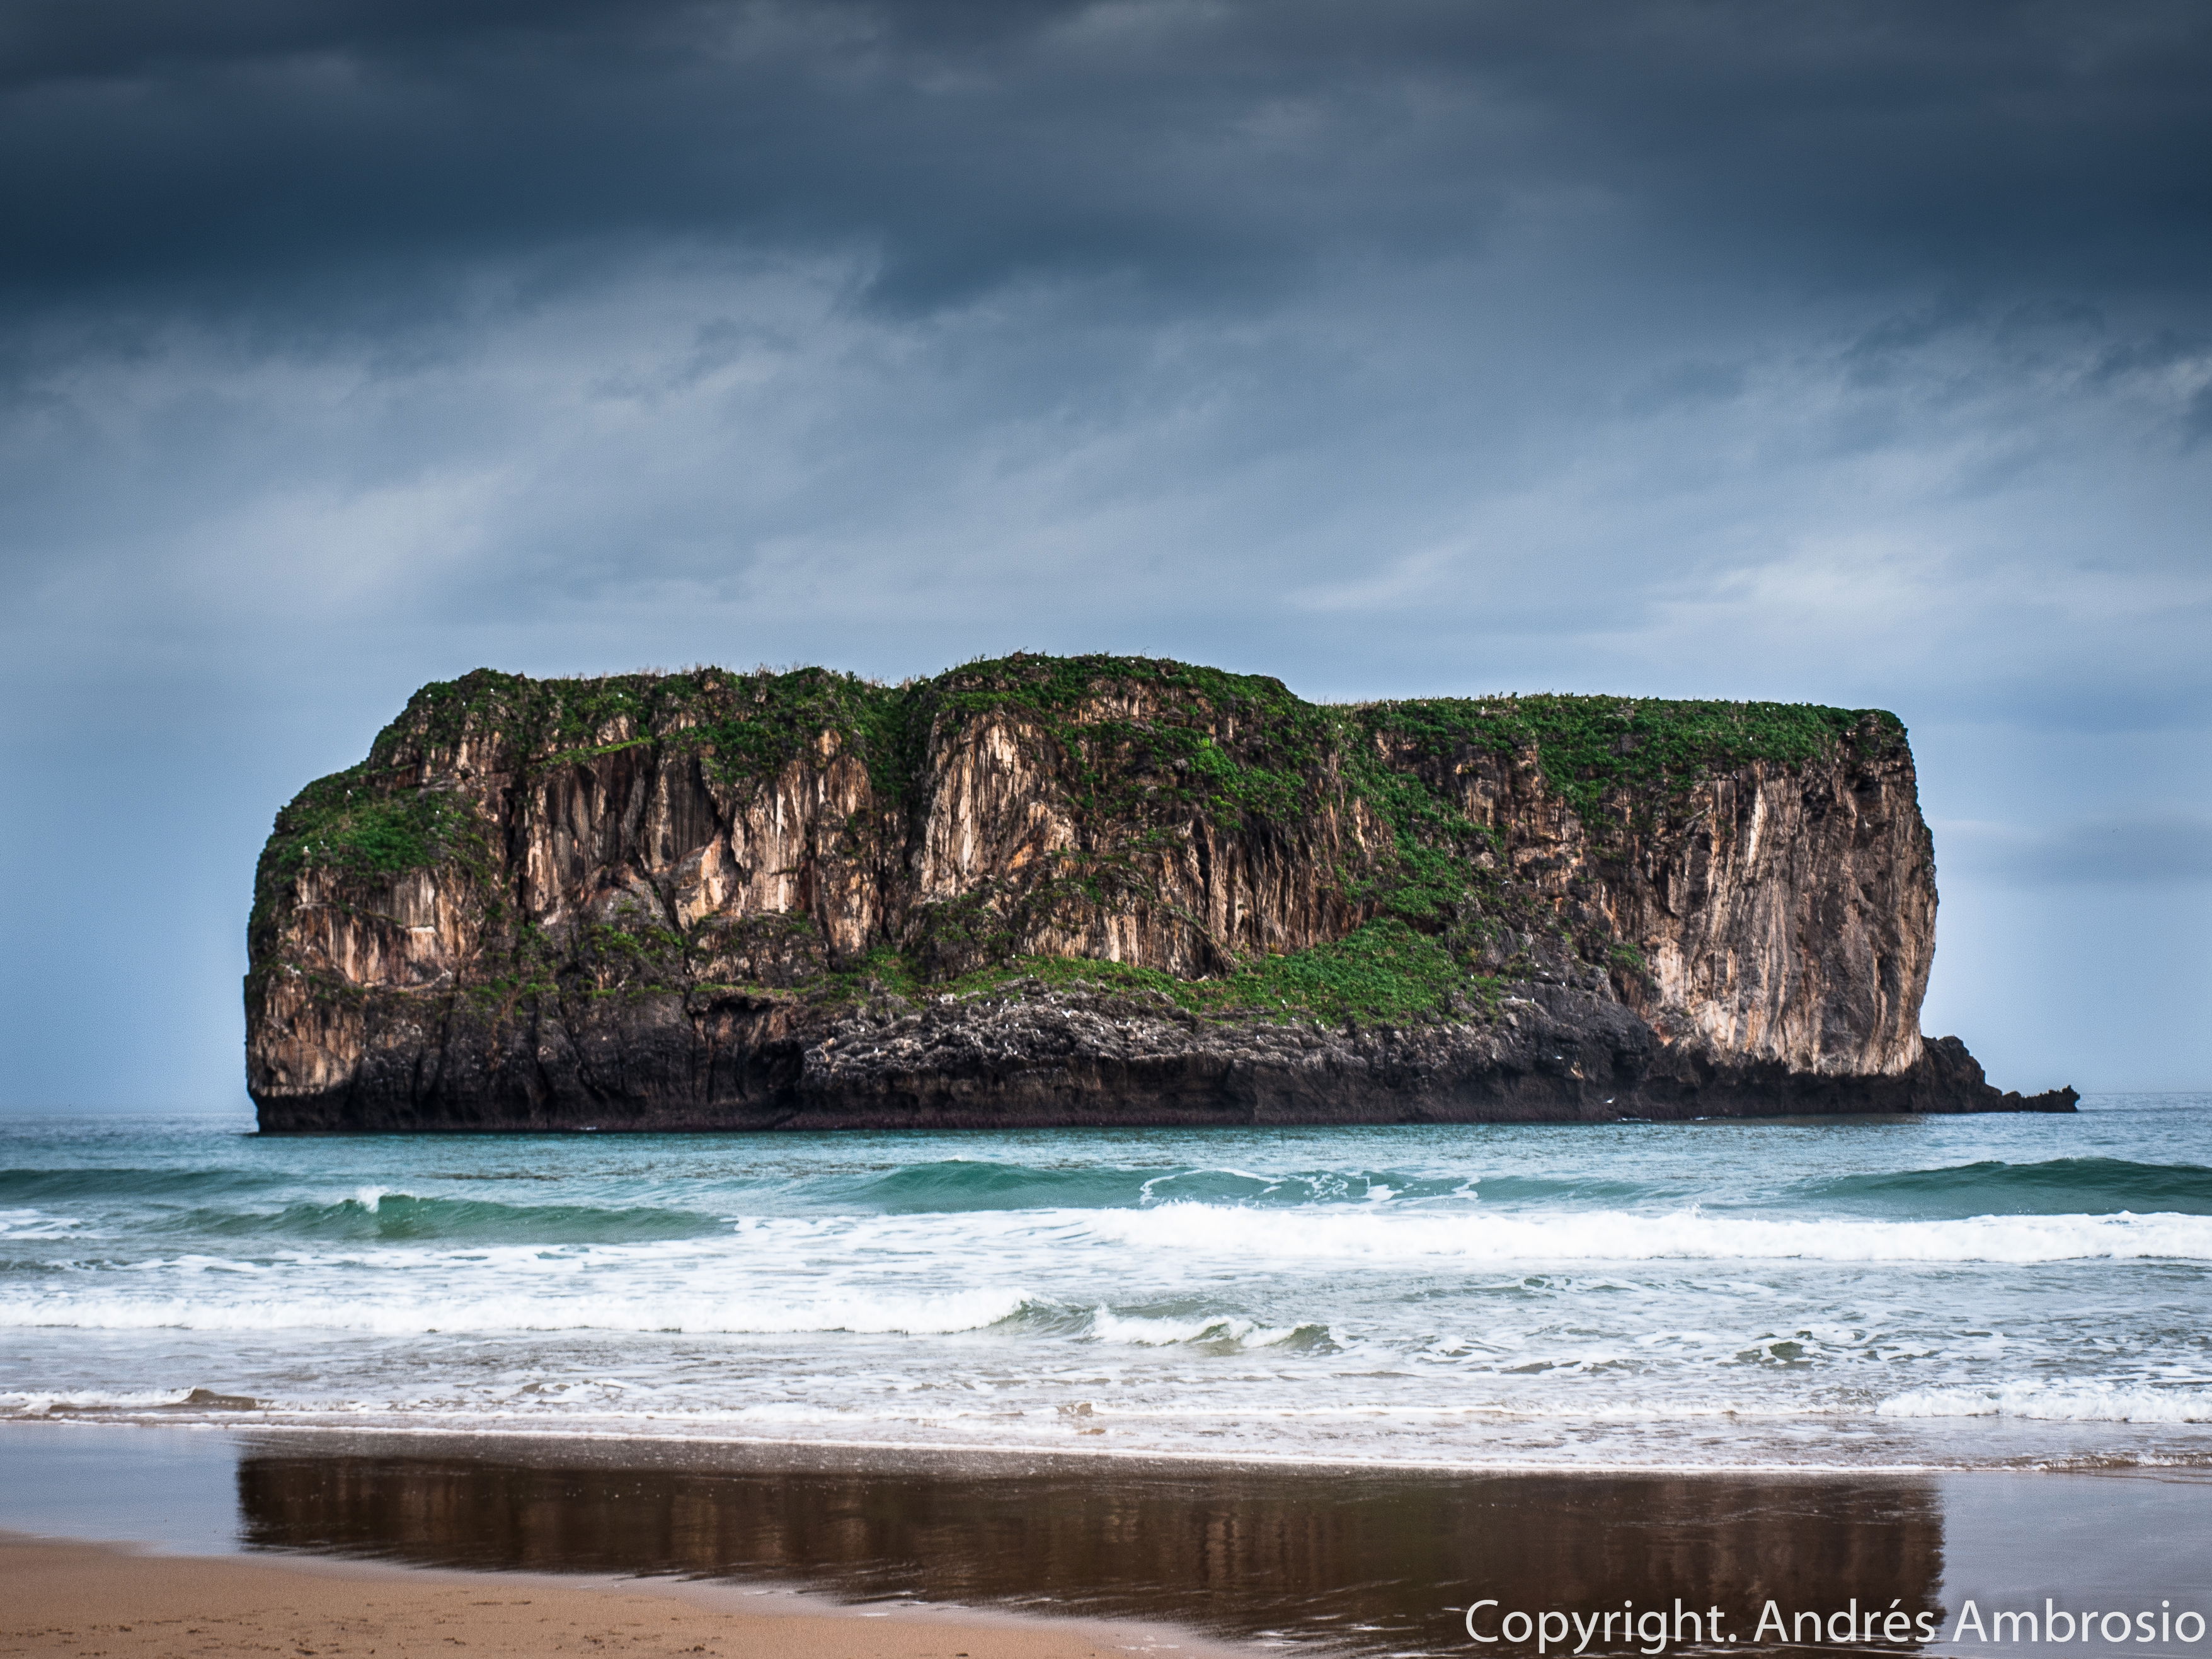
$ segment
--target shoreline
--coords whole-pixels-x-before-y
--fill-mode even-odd
[[[239,1413],[232,1419],[156,1416],[162,1408],[84,1408],[70,1413],[0,1417],[0,1434],[26,1428],[124,1430],[238,1436],[270,1435],[341,1442],[356,1438],[390,1443],[415,1439],[452,1444],[644,1451],[701,1459],[782,1461],[818,1456],[825,1464],[863,1454],[874,1467],[981,1464],[1014,1466],[1112,1463],[1144,1469],[1329,1474],[1380,1471],[1414,1477],[1622,1477],[1804,1479],[2161,1474],[2212,1477],[2212,1446],[2185,1457],[2089,1452],[2068,1459],[2026,1453],[2007,1461],[1868,1462],[1599,1461],[1552,1462],[1496,1458],[1439,1459],[1105,1446],[1008,1444],[998,1443],[659,1433],[638,1430],[275,1420]]]

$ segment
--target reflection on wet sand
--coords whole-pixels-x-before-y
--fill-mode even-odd
[[[242,1534],[251,1547],[344,1553],[422,1565],[774,1580],[852,1599],[902,1598],[1171,1620],[1223,1636],[1343,1643],[1374,1652],[1469,1651],[1456,1610],[1488,1595],[1506,1609],[1722,1608],[1737,1654],[1759,1651],[1753,1630],[1770,1598],[1788,1613],[1898,1605],[1908,1615],[1937,1609],[1942,1562],[1942,1509],[1933,1483],[1911,1478],[1414,1474],[1059,1462],[878,1461],[869,1468],[788,1449],[526,1448],[489,1442],[457,1452],[449,1443],[343,1451],[257,1446],[238,1468]],[[1616,1627],[1585,1652],[1630,1652],[1640,1645]]]

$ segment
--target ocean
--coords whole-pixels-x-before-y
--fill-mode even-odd
[[[2212,1096],[2100,1096],[2076,1115],[1645,1124],[705,1136],[256,1138],[235,1121],[179,1117],[0,1119],[0,1419],[110,1421],[1069,1453],[1434,1469],[1908,1471],[2212,1465]]]

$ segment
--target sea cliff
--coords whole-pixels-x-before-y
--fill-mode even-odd
[[[1539,1120],[2072,1109],[2074,1093],[1999,1094],[1956,1038],[1923,1039],[1917,1023],[1935,941],[1935,865],[1905,731],[1892,714],[1793,705],[1538,696],[1316,706],[1272,680],[1152,659],[1014,656],[894,688],[819,669],[534,680],[483,670],[419,690],[359,766],[312,784],[280,813],[258,870],[246,986],[248,1083],[264,1131],[635,1129]]]

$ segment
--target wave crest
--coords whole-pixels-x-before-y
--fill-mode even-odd
[[[2192,1164],[2155,1164],[2103,1157],[2057,1158],[2025,1164],[1991,1160],[1951,1167],[1835,1177],[1814,1183],[1807,1190],[1813,1196],[1850,1203],[1907,1207],[1918,1215],[2106,1213],[2126,1212],[2212,1214],[2212,1170]]]
[[[229,1238],[252,1237],[343,1243],[451,1242],[484,1244],[637,1243],[702,1237],[724,1231],[726,1224],[695,1212],[648,1206],[612,1208],[576,1205],[515,1206],[483,1200],[425,1196],[368,1186],[336,1203],[296,1203],[278,1212],[198,1208],[165,1221],[162,1230]]]
[[[1175,1203],[1152,1211],[1093,1215],[1088,1227],[1132,1245],[1235,1258],[1362,1260],[1378,1263],[1425,1259],[1497,1264],[1568,1261],[1742,1260],[2039,1263],[2075,1260],[2212,1259],[2212,1218],[2183,1215],[1988,1217],[1948,1220],[1795,1220],[1708,1213],[1696,1207],[1661,1214],[1608,1211],[1541,1216],[1359,1211],[1281,1214],[1237,1207]]]

